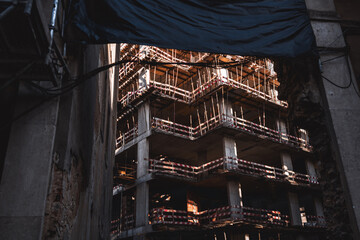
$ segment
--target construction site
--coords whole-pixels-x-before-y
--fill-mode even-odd
[[[120,44],[120,57],[134,60],[119,67],[119,75],[117,132],[112,215],[112,239],[136,239],[136,235],[145,235],[151,239],[291,239],[295,236],[307,239],[319,239],[326,227],[316,167],[317,159],[313,156],[306,130],[293,125],[287,118],[288,103],[278,99],[279,84],[272,59],[182,51],[141,45]],[[149,64],[139,64],[140,60]]]
[[[297,240],[360,240],[360,88],[360,0],[240,0],[218,1],[196,0],[71,0],[0,0],[0,239],[59,240]]]

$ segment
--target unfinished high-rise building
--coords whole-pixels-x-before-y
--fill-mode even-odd
[[[117,144],[114,179],[112,229],[112,239],[315,239],[321,237],[326,226],[317,176],[316,162],[306,131],[295,126],[287,118],[288,103],[277,98],[279,84],[272,59],[204,53],[165,49],[150,46],[121,44],[120,51],[121,59],[132,59],[120,67],[117,128]]]

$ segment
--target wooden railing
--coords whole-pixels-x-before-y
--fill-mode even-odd
[[[260,125],[239,117],[229,116],[223,114],[219,114],[211,118],[195,127],[188,126],[180,124],[167,120],[154,117],[152,120],[152,128],[158,131],[184,138],[195,140],[210,131],[221,126],[229,127],[240,131],[276,142],[289,145],[309,151],[313,149],[305,139],[300,138]],[[117,148],[120,148],[138,136],[137,127],[135,127],[127,132],[121,133],[119,138],[117,138]]]
[[[120,98],[119,102],[122,106],[126,106],[127,104],[131,104],[131,102],[142,95],[141,93],[145,91],[149,91],[150,89],[157,90],[161,93],[163,97],[171,98],[184,103],[191,104],[195,102],[198,98],[207,94],[210,90],[220,86],[227,86],[235,88],[244,90],[248,94],[252,95],[253,97],[262,99],[285,108],[289,107],[288,106],[287,102],[278,100],[276,96],[261,91],[251,86],[229,78],[226,78],[214,76],[203,84],[196,88],[192,92],[173,85],[153,80],[150,80],[149,85],[145,88],[140,89],[128,92]]]
[[[191,181],[199,181],[202,173],[211,173],[212,170],[220,169],[227,170],[231,172],[246,174],[252,176],[270,179],[277,181],[288,182],[292,184],[305,185],[318,185],[319,183],[317,178],[309,175],[300,173],[271,166],[253,162],[231,157],[223,157],[198,166],[189,165],[170,161],[164,161],[153,159],[149,159],[149,173],[160,173],[177,177]]]
[[[211,209],[200,212],[189,212],[184,210],[180,210],[157,208],[152,210],[150,216],[150,220],[153,225],[159,224],[178,225],[191,225],[202,226],[215,225],[221,223],[227,222],[228,224],[232,221],[239,221],[244,222],[261,224],[268,225],[275,225],[288,226],[289,222],[289,216],[282,214],[278,211],[246,207],[234,206],[227,206],[218,208]]]
[[[178,136],[191,139],[195,139],[218,127],[222,125],[242,131],[252,135],[260,136],[264,138],[268,139],[272,141],[291,145],[308,150],[312,150],[312,148],[306,140],[304,139],[280,132],[250,121],[239,117],[229,116],[223,114],[215,116],[195,127],[192,127],[175,123],[171,121],[157,118],[153,117],[152,126],[153,128],[167,133],[171,133]]]
[[[193,212],[184,210],[180,210],[160,208],[155,208],[150,211],[149,216],[149,224],[154,225],[190,226],[199,227],[214,227],[228,225],[237,223],[260,224],[266,226],[277,226],[288,227],[290,224],[290,219],[288,215],[283,214],[279,211],[266,209],[256,208],[241,206],[226,206],[197,212],[198,211]],[[128,215],[121,218],[111,221],[111,233],[112,237],[118,236],[121,232],[135,228],[134,227],[134,215]],[[326,222],[323,216],[307,216],[308,221],[303,227],[318,228],[326,228]]]

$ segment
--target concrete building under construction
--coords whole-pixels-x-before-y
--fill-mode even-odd
[[[133,59],[120,67],[117,127],[118,131],[114,178],[112,233],[114,239],[138,238],[165,239],[289,239],[293,237],[318,240],[326,226],[321,199],[321,192],[317,178],[316,159],[313,154],[306,131],[289,122],[287,118],[287,103],[278,99],[278,82],[273,62],[269,59],[193,52],[127,44],[121,44],[120,56]]]
[[[153,240],[164,239],[259,240],[282,239],[353,240],[360,239],[360,127],[359,123],[360,113],[360,0],[241,0],[237,1],[175,0],[118,1],[114,0],[0,0],[0,239],[70,239],[120,239]]]

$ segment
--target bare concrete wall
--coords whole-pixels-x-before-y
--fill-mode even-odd
[[[58,123],[58,129],[54,152],[56,157],[52,167],[52,179],[47,202],[45,223],[43,233],[43,239],[109,239],[112,189],[112,171],[114,155],[114,106],[114,88],[113,73],[110,77],[110,72],[102,72],[88,81],[71,94],[61,97],[60,108],[63,112],[62,118]],[[84,53],[85,62],[82,71],[87,72],[105,64],[109,63],[108,47],[88,46]],[[82,68],[81,64],[77,67]]]
[[[345,88],[339,88],[327,81],[324,76],[340,86],[348,85],[352,73],[344,54],[345,44],[341,27],[339,23],[328,18],[336,17],[335,6],[332,0],[318,0],[316,1],[306,1],[309,12],[312,18],[312,25],[320,55],[320,59],[303,59],[290,60],[286,62],[278,61],[277,65],[281,80],[280,97],[284,98],[289,101],[291,117],[295,124],[309,130],[311,142],[318,160],[326,221],[329,228],[328,239],[359,239],[358,220],[360,198],[359,197],[359,151],[357,147],[360,133],[358,125],[360,100],[355,91],[356,85]],[[320,70],[318,61],[322,62]]]
[[[339,21],[343,30],[346,43],[349,48],[349,53],[355,75],[359,87],[360,84],[360,13],[359,15],[360,7],[360,0],[349,0],[345,1],[339,0],[334,0],[334,3]]]
[[[112,172],[115,147],[116,99],[116,91],[114,79],[116,75],[114,69],[109,69],[87,80],[71,92],[52,99],[18,120],[12,124],[0,187],[0,239],[109,239],[112,190]],[[69,58],[69,65],[73,77],[87,72],[115,60],[115,46],[107,46],[88,46],[84,49],[78,48]],[[20,112],[42,99],[41,95],[21,84],[15,108],[16,113]]]

